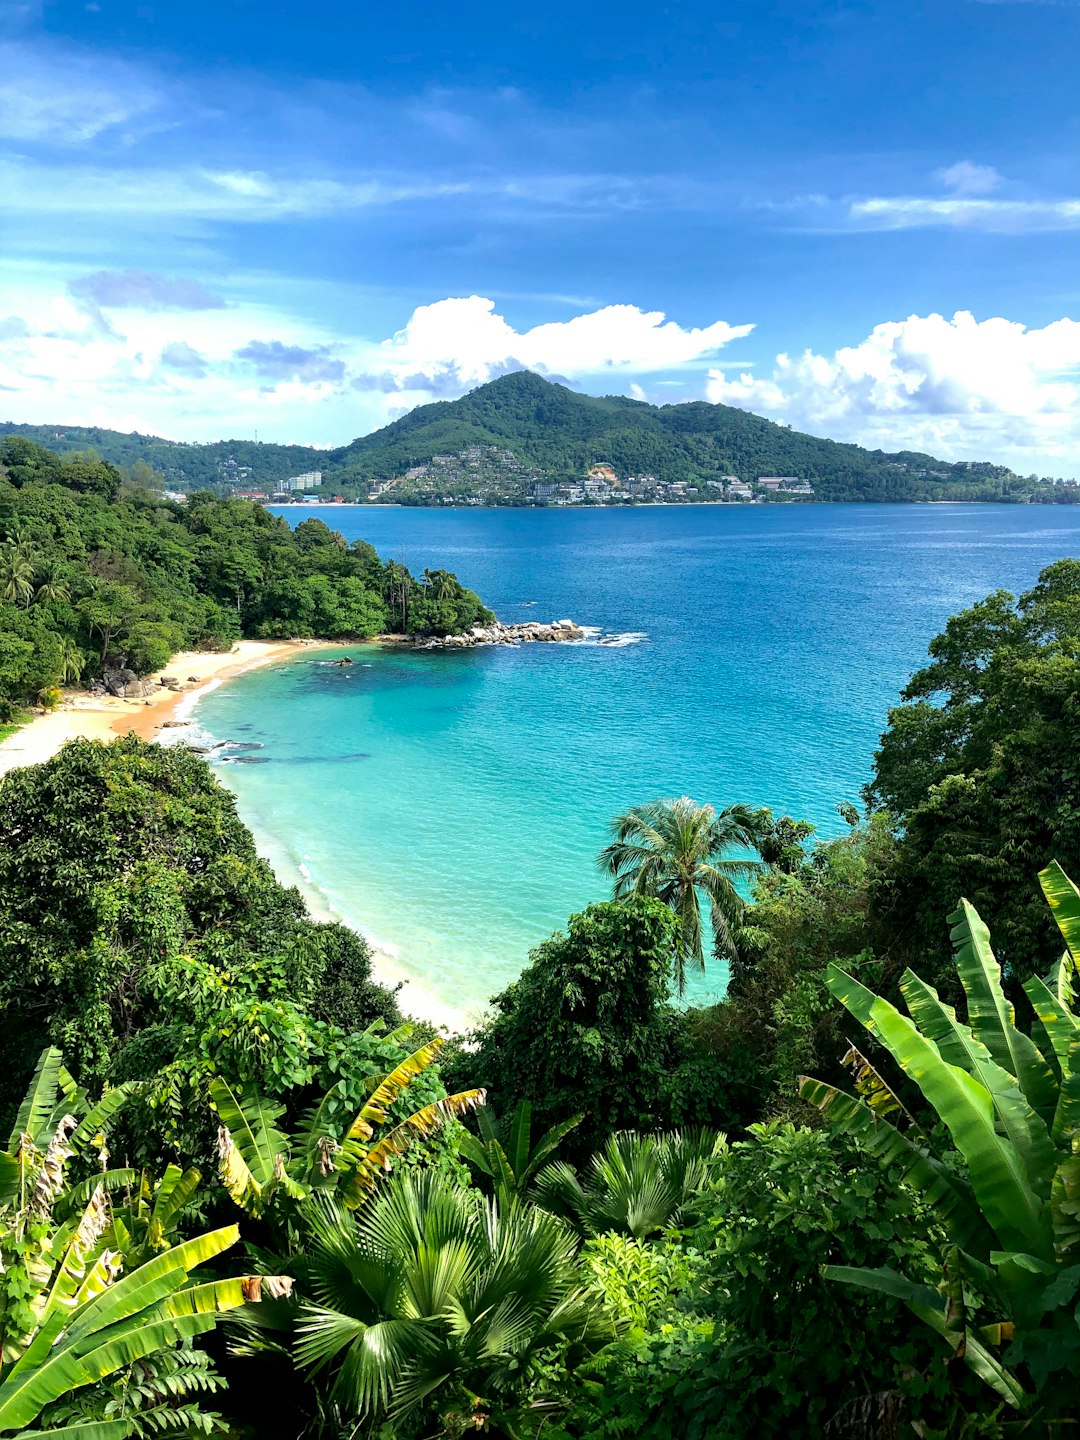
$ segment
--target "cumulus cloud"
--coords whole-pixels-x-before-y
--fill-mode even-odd
[[[222,308],[226,302],[222,297],[209,291],[197,281],[180,277],[170,277],[133,269],[118,271],[102,270],[78,277],[69,283],[68,290],[75,298],[108,308],[136,308],[146,310],[202,310]]]
[[[778,355],[771,377],[756,377],[748,372],[729,377],[719,369],[710,370],[707,392],[710,400],[745,407],[813,432],[891,449],[919,448],[958,458],[999,459],[1028,469],[1051,458],[1063,473],[1075,473],[1080,431],[1080,322],[1065,318],[1036,329],[1000,317],[979,321],[963,310],[950,319],[938,314],[879,324],[862,343],[837,350],[831,357],[808,350],[799,356]]]
[[[276,339],[268,342],[255,339],[235,352],[236,358],[251,363],[262,378],[273,381],[298,381],[306,383],[339,382],[345,378],[346,368],[343,361],[332,356],[326,346],[308,349],[298,345],[287,345]]]
[[[1002,183],[1002,178],[994,167],[974,163],[969,160],[962,160],[946,168],[942,168],[935,172],[935,176],[945,188],[960,196],[986,195],[996,189]]]
[[[723,320],[702,328],[685,329],[658,311],[644,311],[634,305],[612,305],[562,321],[544,323],[519,332],[496,312],[494,300],[475,295],[442,300],[416,309],[404,329],[361,357],[362,370],[390,388],[456,394],[514,369],[529,368],[545,374],[580,378],[607,373],[647,373],[680,367],[713,355],[725,345],[750,333],[753,325],[732,326]]]

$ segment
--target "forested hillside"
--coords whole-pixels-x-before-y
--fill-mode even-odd
[[[197,492],[184,504],[167,503],[144,489],[123,486],[117,469],[95,457],[60,457],[19,437],[0,441],[0,703],[8,709],[55,686],[99,675],[109,659],[122,653],[129,667],[141,674],[161,668],[180,648],[225,649],[241,636],[360,638],[395,628],[417,634],[449,634],[492,618],[479,599],[443,570],[428,572],[418,581],[397,561],[382,562],[372,547],[359,540],[349,544],[315,518],[294,530],[259,504]]]
[[[936,499],[1023,499],[1037,492],[1044,498],[1080,499],[1074,487],[1046,487],[993,464],[948,463],[917,453],[886,454],[803,434],[737,408],[698,402],[657,407],[619,395],[599,398],[580,394],[528,372],[517,372],[488,383],[460,399],[420,407],[394,423],[333,453],[324,461],[328,476],[339,489],[343,480],[391,478],[438,455],[459,455],[471,446],[504,448],[548,477],[583,477],[590,465],[610,464],[620,477],[654,473],[660,480],[701,487],[722,474],[753,482],[761,476],[794,476],[811,481],[818,499],[838,501],[895,501]],[[402,500],[409,487],[395,486],[392,498]]]
[[[302,445],[282,445],[250,440],[223,440],[204,443],[182,443],[136,432],[128,433],[97,427],[62,425],[27,425],[0,421],[0,437],[19,436],[62,455],[92,450],[109,463],[123,470],[141,463],[150,467],[173,488],[186,491],[223,485],[255,483],[268,484],[318,467],[325,453]]]
[[[373,488],[394,482],[381,498],[405,504],[479,500],[489,503],[534,503],[536,482],[581,482],[591,466],[609,464],[619,477],[654,476],[663,486],[684,485],[688,493],[663,495],[668,499],[716,499],[718,476],[754,483],[762,476],[793,476],[811,483],[815,499],[828,501],[1033,500],[1072,503],[1080,500],[1080,486],[1042,481],[991,463],[947,462],[914,452],[885,453],[807,435],[733,407],[695,402],[658,407],[621,396],[591,397],[522,370],[499,378],[456,400],[421,406],[389,425],[334,451],[227,440],[210,445],[179,445],[149,437],[107,431],[4,426],[59,451],[91,445],[109,462],[128,466],[141,459],[181,487],[257,485],[271,489],[276,481],[312,468],[324,472],[323,491],[366,500]],[[419,467],[428,469],[424,478],[406,474]]]

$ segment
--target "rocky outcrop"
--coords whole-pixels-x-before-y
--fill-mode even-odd
[[[579,641],[585,638],[585,631],[572,620],[564,619],[549,623],[531,622],[507,625],[497,621],[488,626],[476,626],[464,634],[420,640],[416,646],[421,649],[454,648],[470,648],[483,645],[517,645],[527,643],[550,643],[564,641]]]
[[[149,692],[149,688],[134,671],[127,667],[105,668],[102,677],[103,684],[108,693],[119,698],[140,698]]]

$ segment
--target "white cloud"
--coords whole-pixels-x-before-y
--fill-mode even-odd
[[[986,199],[971,195],[959,194],[943,198],[912,196],[872,197],[852,202],[847,215],[865,229],[898,229],[943,226],[975,228],[1003,232],[1072,230],[1080,226],[1080,199],[1034,200]]]
[[[426,383],[455,386],[460,390],[512,369],[528,368],[555,375],[585,377],[612,371],[647,373],[685,365],[712,355],[730,341],[749,335],[753,325],[733,326],[721,321],[701,329],[684,329],[658,311],[646,312],[633,305],[612,305],[562,321],[545,323],[519,333],[495,309],[494,301],[475,295],[465,298],[451,298],[417,308],[405,328],[364,357],[363,372],[377,374],[400,389],[423,389]]]
[[[707,393],[710,400],[748,408],[808,431],[888,449],[913,448],[936,452],[944,458],[995,459],[1025,471],[1039,468],[1070,474],[1080,469],[1080,324],[1067,317],[1037,329],[999,317],[979,321],[963,310],[949,319],[937,314],[880,324],[859,344],[837,350],[831,357],[808,350],[799,356],[778,355],[771,377],[757,378],[747,372],[731,378],[718,368],[710,371]]]
[[[54,50],[45,55],[36,47],[11,42],[5,46],[4,72],[0,76],[0,137],[14,141],[69,146],[88,143],[110,132],[121,131],[136,121],[145,121],[159,107],[160,97],[145,73],[109,57],[92,57]]]
[[[974,196],[987,194],[998,188],[1003,179],[994,167],[974,163],[968,160],[962,160],[946,168],[940,169],[934,173],[945,188],[960,196]]]
[[[477,296],[442,300],[416,309],[403,329],[386,340],[335,330],[230,294],[226,306],[161,312],[142,307],[114,309],[105,323],[100,311],[59,289],[55,271],[36,283],[17,270],[8,294],[0,290],[0,315],[18,300],[18,322],[0,326],[0,385],[7,390],[6,416],[29,422],[99,423],[197,440],[258,430],[269,439],[340,443],[387,422],[395,414],[436,397],[452,397],[495,376],[524,367],[586,383],[588,388],[636,392],[635,378],[705,364],[729,341],[747,335],[753,327],[721,323],[686,329],[661,314],[626,305],[610,306],[519,331],[497,312],[493,300]],[[129,297],[126,282],[117,293]]]

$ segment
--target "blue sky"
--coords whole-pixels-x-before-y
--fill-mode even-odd
[[[691,398],[735,403],[814,432],[890,448],[917,446],[954,458],[997,458],[1025,472],[1080,474],[1080,103],[1075,82],[1080,3],[1027,1],[727,0],[659,5],[551,2],[543,7],[226,0],[144,5],[112,0],[0,3],[0,225],[0,416],[17,420],[107,424],[198,440],[234,435],[338,444],[430,399],[448,397],[522,364],[594,393],[629,393],[660,403]]]

